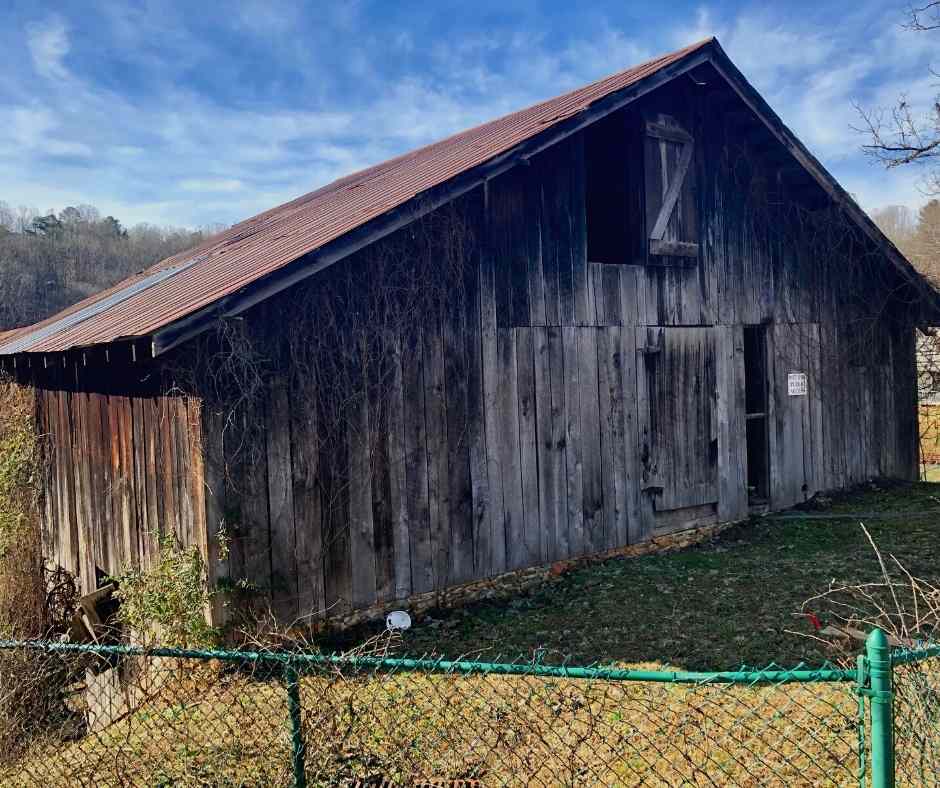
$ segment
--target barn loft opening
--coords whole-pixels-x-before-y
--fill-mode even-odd
[[[766,346],[766,327],[762,325],[746,325],[744,329],[745,414],[746,428],[747,481],[749,504],[755,506],[767,503],[769,496],[768,425],[767,361]]]
[[[585,197],[588,259],[592,262],[612,264],[628,264],[638,262],[631,258],[632,246],[629,242],[631,209],[628,198],[630,175],[630,142],[624,113],[615,113],[590,127],[586,132],[585,147],[586,190]]]

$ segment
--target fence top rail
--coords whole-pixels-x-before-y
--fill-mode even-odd
[[[926,645],[920,648],[914,649],[899,649],[894,651],[892,655],[892,663],[896,665],[899,664],[910,664],[926,660],[940,657],[940,644],[935,645]]]
[[[844,669],[828,664],[814,667],[800,663],[789,670],[773,664],[764,669],[752,669],[746,666],[733,671],[675,671],[627,669],[594,665],[578,666],[568,664],[546,665],[536,661],[488,662],[459,659],[357,656],[279,651],[244,651],[185,649],[160,647],[146,648],[137,646],[80,644],[44,641],[0,640],[0,650],[31,650],[52,653],[82,653],[103,656],[159,657],[290,667],[296,670],[311,669],[382,673],[410,672],[431,674],[490,675],[595,680],[622,682],[655,682],[685,684],[738,684],[743,685],[836,682],[856,682],[858,675],[857,669]]]

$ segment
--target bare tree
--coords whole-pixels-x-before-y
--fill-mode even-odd
[[[873,211],[871,217],[878,227],[901,251],[910,256],[908,250],[914,239],[917,229],[917,217],[911,209],[905,206],[897,205],[890,205]]]
[[[924,182],[925,191],[929,194],[940,194],[940,168],[935,166],[940,154],[940,92],[934,98],[929,109],[925,113],[912,106],[907,95],[902,95],[893,107],[870,110],[858,107],[863,123],[862,131],[871,139],[863,148],[868,155],[888,168],[910,165],[926,166],[928,170]],[[916,34],[929,33],[940,30],[940,0],[933,0],[923,5],[910,7],[904,29]],[[931,68],[931,73],[940,79],[939,73]]]

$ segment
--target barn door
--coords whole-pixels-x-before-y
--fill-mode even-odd
[[[820,365],[821,353],[819,326],[814,323],[800,324],[773,324],[768,334],[768,348],[770,389],[769,406],[770,504],[774,510],[796,505],[812,497],[820,486],[817,480],[824,478],[821,383]]]
[[[641,487],[654,514],[714,505],[718,499],[718,450],[716,408],[715,329],[702,327],[649,328],[638,331],[638,405],[641,470]],[[699,519],[701,512],[690,512],[687,520]]]

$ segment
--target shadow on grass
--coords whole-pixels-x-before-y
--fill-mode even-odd
[[[459,610],[431,613],[406,634],[402,651],[410,654],[473,655],[485,661],[531,658],[539,649],[547,663],[559,663],[567,656],[572,663],[659,664],[694,670],[727,669],[745,664],[762,667],[772,662],[788,665],[801,661],[817,663],[830,656],[810,636],[814,628],[799,612],[803,601],[826,589],[831,581],[875,582],[880,576],[877,560],[857,522],[851,519],[818,519],[819,512],[843,516],[851,513],[912,512],[910,519],[865,517],[864,523],[885,555],[894,554],[913,574],[936,579],[940,569],[940,484],[871,484],[864,489],[807,503],[815,518],[804,520],[761,518],[731,528],[709,542],[673,553],[612,560],[578,570],[516,598],[480,602]],[[344,648],[370,634],[363,627],[327,644],[326,648]],[[937,507],[937,515],[912,514]]]

